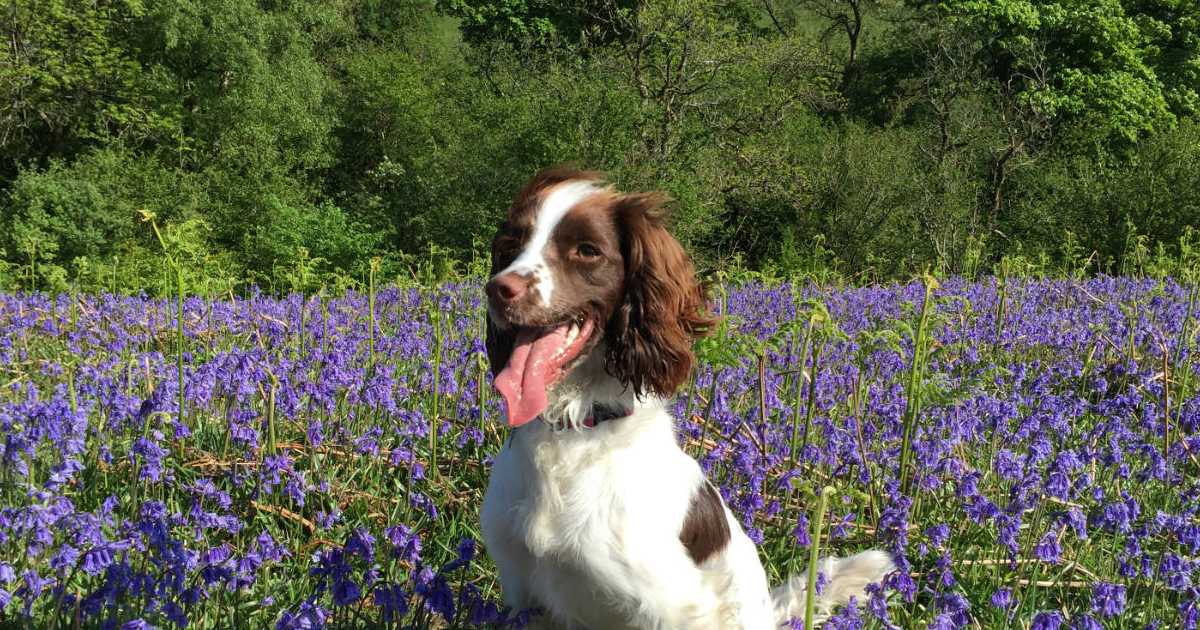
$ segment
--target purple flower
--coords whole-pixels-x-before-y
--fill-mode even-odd
[[[317,512],[316,517],[316,524],[322,529],[330,529],[341,520],[341,513],[336,511],[327,512],[322,510]]]
[[[510,611],[469,576],[481,550],[476,540],[444,525],[472,512],[469,499],[492,462],[502,404],[487,383],[479,281],[430,287],[377,287],[373,330],[366,294],[272,297],[250,288],[244,296],[185,300],[184,393],[189,426],[176,422],[175,302],[147,297],[0,293],[0,365],[15,373],[0,381],[0,472],[16,489],[0,507],[0,547],[28,552],[0,563],[0,604],[21,603],[8,617],[38,619],[50,610],[79,611],[82,625],[115,628],[129,620],[176,626],[212,617],[230,593],[244,593],[281,627],[323,628],[348,603],[353,624],[405,626],[431,622],[458,627],[514,627],[533,612]],[[911,453],[918,474],[901,494],[897,466],[908,398],[914,327],[924,293],[920,283],[856,288],[758,282],[722,287],[718,306],[728,328],[699,346],[695,385],[667,404],[684,439],[751,540],[797,549],[809,544],[811,506],[792,503],[793,490],[827,475],[846,487],[825,526],[836,553],[858,547],[873,526],[876,543],[894,553],[899,570],[855,608],[836,610],[826,628],[894,627],[890,613],[942,627],[960,627],[972,612],[960,594],[979,591],[981,575],[953,562],[974,541],[992,540],[1006,559],[1080,560],[1097,572],[1084,607],[1071,592],[1041,591],[1042,615],[1021,620],[1013,591],[1001,587],[989,599],[1008,624],[1095,629],[1104,620],[1159,618],[1161,627],[1197,627],[1200,488],[1187,476],[1200,443],[1200,396],[1168,386],[1195,363],[1197,349],[1188,340],[1190,287],[1171,280],[1101,277],[1086,280],[1006,279],[1002,304],[999,280],[942,279],[927,333],[932,349],[917,386],[922,395]],[[428,474],[430,430],[438,429],[440,455],[458,475],[453,488]],[[1005,585],[1028,577],[1028,563],[990,566],[986,579]],[[1131,490],[1149,484],[1179,492],[1178,502]],[[818,303],[830,329],[804,325]],[[1139,595],[1167,592],[1170,606]],[[1043,514],[1031,543],[1028,517]],[[765,381],[758,376],[758,348],[764,350]],[[1162,418],[1163,395],[1169,395],[1171,418]],[[264,451],[271,428],[277,451]],[[1164,351],[1172,375],[1162,378]],[[1127,590],[1125,578],[1147,587]],[[1163,426],[1172,428],[1165,452]]]
[[[408,595],[398,584],[378,584],[373,591],[375,605],[379,607],[385,622],[390,623],[396,619],[402,618],[408,611]]]
[[[106,569],[113,561],[112,555],[108,548],[104,546],[99,546],[91,549],[84,553],[81,568],[86,575],[93,576],[98,575]]]
[[[1031,630],[1057,630],[1063,626],[1063,618],[1061,614],[1055,611],[1044,611],[1036,614],[1034,617],[1030,627]]]
[[[443,574],[435,574],[427,568],[423,568],[419,573],[416,582],[416,592],[423,598],[425,607],[448,621],[453,619],[455,615],[455,600],[454,593]]]
[[[990,598],[990,601],[993,606],[1000,609],[1007,609],[1013,606],[1015,602],[1011,589],[1005,588],[1000,588],[993,592]]]
[[[1067,512],[1065,519],[1067,523],[1074,531],[1077,538],[1084,540],[1088,539],[1087,530],[1087,522],[1081,510],[1075,506],[1071,506]]]
[[[331,615],[327,610],[311,601],[304,601],[296,612],[284,611],[276,625],[276,630],[319,630],[325,628],[325,624]]]
[[[1200,589],[1192,588],[1188,595],[1180,605],[1180,619],[1185,630],[1195,630],[1200,624]]]
[[[1124,611],[1126,604],[1126,589],[1124,585],[1099,582],[1092,586],[1091,610],[1098,613],[1104,617],[1114,617],[1119,615]]]
[[[934,547],[939,548],[946,544],[950,536],[950,527],[943,523],[926,529],[925,533],[929,538],[931,543]]]
[[[1046,562],[1057,563],[1061,557],[1062,549],[1058,541],[1058,537],[1057,533],[1053,531],[1048,531],[1042,538],[1035,548],[1035,553],[1038,559]]]
[[[936,604],[939,610],[943,611],[939,618],[944,618],[943,623],[948,623],[948,627],[964,627],[970,623],[970,618],[968,613],[970,609],[970,603],[961,594],[954,592],[943,592],[937,599]]]
[[[822,627],[828,630],[862,630],[865,626],[865,621],[862,617],[859,608],[857,598],[851,597],[849,602],[832,616],[826,620]],[[801,620],[801,627],[804,625]]]
[[[342,606],[347,606],[358,601],[361,595],[361,590],[357,583],[349,579],[335,579],[332,591],[332,598],[335,605]]]
[[[888,630],[898,630],[898,626],[895,626],[891,621],[889,616],[886,592],[879,584],[871,583],[866,588],[869,598],[867,610],[882,626]]]
[[[470,538],[464,538],[459,543],[457,547],[457,554],[455,559],[442,568],[442,572],[448,573],[459,569],[469,564],[474,557],[476,544],[474,539]]]
[[[348,539],[345,548],[346,554],[357,555],[364,559],[368,563],[373,561],[375,550],[375,538],[364,528],[360,528],[355,529]]]
[[[930,630],[954,630],[960,626],[955,623],[953,619],[953,616],[948,613],[942,613],[933,619],[927,627]]]
[[[401,560],[416,564],[421,561],[421,541],[419,536],[408,526],[402,524],[385,529],[385,534],[392,547],[392,556]]]
[[[797,546],[802,549],[808,548],[811,543],[809,520],[807,514],[802,512],[798,515],[796,525],[793,529],[793,537]]]

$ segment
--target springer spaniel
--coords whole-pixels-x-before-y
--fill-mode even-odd
[[[481,513],[483,539],[499,570],[504,599],[513,609],[542,608],[545,627],[592,629],[770,629],[804,614],[804,581],[794,578],[771,593],[755,547],[694,460],[681,450],[663,400],[673,395],[688,376],[693,363],[692,343],[715,324],[689,258],[664,226],[660,194],[619,194],[593,173],[557,169],[540,172],[519,194],[492,243],[492,277],[486,286],[488,309],[487,349],[498,390],[506,402],[511,438],[496,457]],[[825,559],[821,565],[827,581],[818,601],[823,612],[855,595],[864,602],[863,589],[893,568],[888,554],[870,550],[847,559]]]

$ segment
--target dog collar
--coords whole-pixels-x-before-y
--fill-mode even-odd
[[[597,403],[592,406],[591,413],[582,421],[582,426],[586,428],[592,428],[604,422],[620,419],[632,415],[633,410],[625,408],[620,408]],[[569,426],[564,422],[550,423],[554,430],[565,430]]]

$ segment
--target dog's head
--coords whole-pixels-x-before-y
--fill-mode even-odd
[[[714,321],[708,310],[704,289],[697,280],[690,259],[664,226],[662,194],[621,194],[605,184],[597,173],[552,168],[535,176],[519,193],[492,242],[492,275],[486,286],[489,313],[487,347],[497,388],[507,401],[510,425],[519,426],[537,417],[547,408],[549,392],[587,356],[602,351],[606,373],[639,396],[647,393],[669,397],[687,378],[693,362],[692,342],[710,329]]]

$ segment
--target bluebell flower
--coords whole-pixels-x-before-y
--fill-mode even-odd
[[[929,537],[930,543],[935,547],[939,548],[946,544],[950,536],[950,527],[944,523],[940,523],[925,530],[925,534]]]
[[[416,564],[420,562],[422,546],[419,535],[412,529],[403,524],[386,528],[385,534],[392,547],[392,555],[398,559]]]
[[[885,590],[878,584],[874,584],[867,585],[866,590],[869,597],[867,609],[873,618],[879,622],[882,626],[888,630],[899,630],[899,628],[891,622],[888,610],[887,597]]]
[[[1057,533],[1053,531],[1048,531],[1040,540],[1035,549],[1035,554],[1038,559],[1046,562],[1057,563],[1061,557],[1062,549],[1059,543]]]
[[[358,601],[361,596],[361,590],[357,583],[352,580],[347,578],[339,579],[335,578],[333,583],[332,592],[332,599],[335,605],[342,606],[346,606]]]
[[[284,611],[276,625],[276,630],[321,630],[326,627],[326,621],[331,617],[327,610],[311,601],[304,601],[296,612]]]
[[[354,530],[348,538],[345,547],[346,554],[357,555],[369,562],[374,561],[375,547],[375,538],[365,528],[359,527]]]
[[[850,601],[843,607],[835,612],[822,626],[826,630],[862,630],[865,626],[865,621],[861,615],[857,599],[856,597],[851,597]]]
[[[454,619],[456,609],[454,592],[450,587],[445,577],[441,574],[435,574],[427,568],[423,568],[416,581],[415,591],[423,598],[425,607],[448,621]]]
[[[390,623],[403,617],[407,614],[409,608],[408,603],[408,593],[398,584],[378,584],[373,591],[374,602],[376,606],[380,608],[384,621]]]
[[[1030,630],[1059,630],[1063,624],[1063,618],[1061,614],[1055,611],[1044,611],[1036,614],[1031,622]]]
[[[1124,611],[1126,604],[1126,589],[1124,585],[1099,582],[1092,586],[1091,610],[1098,613],[1104,617],[1112,617],[1120,615]]]
[[[1200,588],[1193,588],[1188,593],[1188,595],[1181,603],[1179,607],[1181,624],[1185,630],[1196,630],[1200,625]]]

